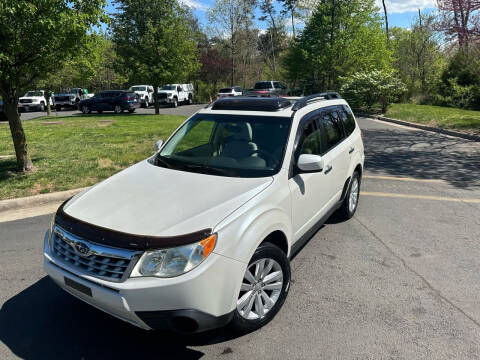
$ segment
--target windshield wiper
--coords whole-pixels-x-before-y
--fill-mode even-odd
[[[208,174],[212,174],[223,175],[232,176],[232,171],[230,170],[223,169],[212,167],[207,165],[187,164],[182,164],[183,167],[187,169],[195,170],[199,170],[201,172],[205,172]]]
[[[156,159],[156,163],[157,167],[159,162],[160,163],[164,164],[167,168],[171,168],[172,166],[168,162],[161,158],[161,155],[157,155]]]

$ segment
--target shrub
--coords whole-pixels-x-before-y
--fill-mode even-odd
[[[384,114],[390,104],[398,100],[400,96],[406,92],[406,86],[390,71],[383,71],[375,70],[368,72],[358,72],[349,77],[342,78],[343,85],[340,90],[344,96],[355,109],[364,108],[371,111],[375,104],[379,104]]]

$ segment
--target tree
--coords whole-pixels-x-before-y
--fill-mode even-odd
[[[445,33],[448,40],[458,43],[459,47],[467,46],[470,42],[478,40],[480,36],[480,0],[437,0],[437,5],[439,12],[439,17],[436,29]]]
[[[355,108],[365,107],[370,111],[375,104],[379,103],[384,114],[387,110],[388,106],[399,98],[406,89],[403,83],[390,71],[381,71],[376,70],[368,72],[362,72],[356,73],[346,78],[342,79],[343,85],[341,89],[342,93],[349,102]]]
[[[433,28],[435,20],[434,16],[424,15],[419,12],[419,16],[409,30],[401,28],[392,28],[391,44],[394,52],[394,68],[398,70],[398,74],[400,78],[408,87],[408,95],[433,93],[435,91],[439,81],[442,70],[446,61],[445,55],[443,54],[438,35]]]
[[[224,38],[228,39],[228,46],[230,54],[231,66],[231,86],[235,86],[235,58],[239,51],[239,34],[242,30],[246,21],[253,18],[253,0],[215,0],[214,7],[208,10],[208,17],[210,24],[214,25],[218,38]]]
[[[295,38],[295,17],[297,8],[297,4],[298,0],[279,0],[284,3],[283,4],[283,8],[282,13],[284,15],[289,14],[290,18],[291,18],[292,34],[293,38]]]
[[[154,95],[155,113],[159,114],[158,89],[160,85],[185,79],[196,71],[199,65],[197,58],[197,49],[191,29],[188,11],[175,0],[152,0],[140,2],[136,0],[115,0],[119,11],[114,14],[112,29],[116,52],[119,56],[117,64],[119,71],[123,71],[130,81],[151,84],[154,88]]]
[[[17,105],[21,90],[37,80],[46,77],[62,62],[84,46],[88,30],[93,26],[99,25],[105,18],[103,9],[106,4],[105,0],[91,0],[87,1],[75,0],[17,0],[0,2],[0,94],[3,99],[15,150],[17,163],[17,171],[22,172],[31,170],[33,166],[28,149],[25,133],[18,114]]]
[[[325,0],[319,2],[302,33],[291,47],[285,59],[285,64],[288,70],[290,79],[298,78],[301,82],[313,84],[314,91],[332,89],[338,89],[340,85],[339,77],[351,75],[356,72],[374,69],[389,69],[391,62],[391,54],[386,45],[384,33],[382,29],[382,19],[378,13],[373,0]]]

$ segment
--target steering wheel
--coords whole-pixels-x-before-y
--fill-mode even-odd
[[[267,159],[263,159],[272,164],[274,164],[278,162],[278,159],[272,154],[266,151],[259,149],[253,151],[248,155],[251,156],[257,154],[264,158],[260,155],[264,155]]]

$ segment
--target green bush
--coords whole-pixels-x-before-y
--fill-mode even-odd
[[[341,79],[343,85],[341,91],[344,97],[348,100],[352,107],[358,109],[365,108],[371,112],[374,105],[379,104],[384,114],[389,105],[399,99],[407,90],[404,84],[390,71],[384,71],[374,70],[369,72],[359,72],[347,77]]]

